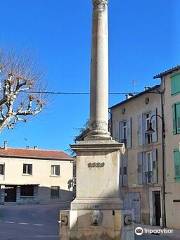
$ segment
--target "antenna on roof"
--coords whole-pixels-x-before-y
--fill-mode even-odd
[[[135,90],[137,85],[137,81],[136,80],[132,80],[132,84],[134,96],[136,92]]]
[[[8,149],[7,148],[8,141],[4,141],[4,149]]]

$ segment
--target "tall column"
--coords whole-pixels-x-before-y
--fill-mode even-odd
[[[89,126],[90,130],[90,137],[94,137],[98,139],[103,138],[109,138],[108,127],[108,0],[93,0],[93,16],[92,45],[91,66],[90,101],[90,122]]]
[[[120,196],[120,158],[124,145],[111,139],[108,129],[108,0],[93,0],[93,25],[92,48],[91,71],[91,82],[90,117],[89,130],[87,136],[81,140],[70,146],[76,154],[76,197],[71,204],[71,208],[70,212],[61,212],[61,240],[128,240],[132,240],[134,235],[134,228],[129,226],[129,219],[131,214],[128,211],[128,216],[126,217],[127,212],[123,212],[122,207],[123,205]],[[126,228],[124,224],[127,218],[128,231],[125,237]]]

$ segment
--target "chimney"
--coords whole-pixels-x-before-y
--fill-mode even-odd
[[[8,142],[6,141],[4,141],[4,149],[7,149],[7,146]]]
[[[132,93],[128,93],[130,94],[126,94],[126,100],[129,99],[134,96]]]

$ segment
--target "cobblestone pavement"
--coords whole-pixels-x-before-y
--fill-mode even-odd
[[[58,216],[59,210],[65,208],[64,206],[55,204],[56,205],[32,205],[0,206],[0,240],[39,240],[37,239],[59,240],[58,233],[59,229]]]

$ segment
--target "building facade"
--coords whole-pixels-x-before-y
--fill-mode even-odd
[[[175,228],[180,229],[180,66],[176,67],[162,73],[158,74],[155,78],[160,78],[162,87],[164,89],[163,100],[165,116],[164,118],[165,120],[165,180],[166,178],[165,187],[165,196],[166,214],[166,218],[167,226],[171,228]]]
[[[72,188],[73,174],[73,160],[70,156],[65,153],[61,151],[40,150],[36,149],[16,149],[10,148],[4,147],[6,148],[0,148],[0,203],[3,204],[9,202],[15,202],[19,204],[28,203],[43,203],[64,202],[68,202],[72,200],[73,194]]]
[[[161,113],[160,95],[154,93],[161,87],[158,85],[153,88],[147,90],[120,103],[111,108],[112,120],[112,135],[118,142],[124,142],[126,147],[126,151],[124,155],[121,159],[121,168],[120,172],[121,176],[121,191],[124,202],[124,209],[133,208],[135,221],[138,223],[150,224],[148,223],[159,225],[160,223],[159,209],[161,208],[160,200],[161,196],[161,168],[162,170],[161,161],[161,126],[156,115]],[[154,134],[147,134],[146,132],[149,128],[151,119],[155,130]],[[157,209],[154,208],[154,203],[156,200]]]
[[[134,210],[134,217],[136,222],[154,225],[162,225],[163,219],[163,215],[166,219],[167,227],[180,228],[180,216],[179,212],[180,206],[180,121],[180,67],[176,67],[165,72],[159,74],[154,78],[160,78],[161,81],[160,85],[149,88],[142,92],[111,107],[111,127],[112,135],[118,142],[124,142],[126,148],[126,152],[121,158],[121,192],[124,203],[124,208],[130,208]],[[162,124],[164,118],[165,126],[165,137],[163,134]],[[154,131],[149,134],[148,130],[151,126]],[[163,199],[165,203],[165,213],[163,214]],[[162,144],[164,138],[166,144]],[[165,156],[161,155],[164,151]],[[163,190],[163,184],[165,189]]]

